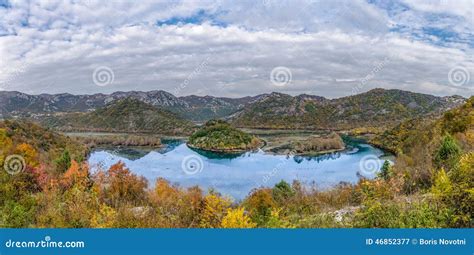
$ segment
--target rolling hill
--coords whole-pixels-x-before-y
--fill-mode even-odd
[[[466,151],[470,151],[474,150],[474,97],[471,97],[466,103],[458,107],[448,111],[438,118],[415,118],[404,121],[392,128],[373,138],[370,142],[376,145],[390,150],[400,155],[408,155],[421,153],[426,150],[426,155],[422,158],[431,158],[434,148],[438,146],[443,136],[447,134],[454,136],[460,146]]]
[[[122,92],[116,92],[109,95],[102,94],[84,95],[61,94],[53,95],[46,94],[36,95],[30,95],[18,92],[0,91],[0,118],[23,117],[31,118],[42,121],[47,115],[66,115],[90,112],[126,98],[131,98],[144,103],[161,111],[166,110],[190,121],[203,123],[211,119],[224,119],[239,127],[291,129],[332,129],[336,130],[360,127],[391,127],[406,119],[417,117],[436,116],[465,102],[464,98],[457,96],[442,97],[399,90],[375,89],[361,94],[333,99],[328,99],[319,96],[303,94],[296,96],[273,92],[269,94],[263,94],[251,97],[233,98],[206,96],[192,96],[177,97],[165,91],[156,91],[142,92],[138,91]]]
[[[32,122],[11,120],[0,121],[0,165],[4,167],[4,161],[8,155],[19,155],[24,157],[26,164],[33,167],[44,166],[51,170],[55,168],[55,162],[66,150],[71,159],[78,161],[82,161],[86,158],[87,150],[86,146],[76,140],[40,126]]]
[[[125,98],[111,103],[94,111],[87,113],[79,113],[59,114],[42,119],[42,123],[47,126],[64,131],[85,131],[110,132],[147,133],[174,135],[187,135],[191,133],[194,125],[190,122],[169,111],[158,108],[134,98]]]
[[[347,129],[359,127],[369,127],[392,126],[406,119],[423,116],[437,115],[464,102],[464,98],[456,96],[450,97],[438,97],[430,95],[398,90],[375,89],[362,94],[334,99],[327,99],[320,97],[304,95],[294,96],[278,93],[272,93],[249,105],[231,117],[232,124],[241,127],[264,128],[293,129]]]

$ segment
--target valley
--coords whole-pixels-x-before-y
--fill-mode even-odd
[[[91,0],[0,0],[0,254],[196,254],[379,254],[474,254],[474,0],[449,1],[367,0],[263,0],[259,1],[199,0],[103,1]]]
[[[404,91],[376,89],[359,95],[336,99],[327,99],[309,95],[291,96],[277,93],[231,100],[191,96],[194,105],[200,104],[200,114],[188,109],[192,118],[179,111],[185,104],[169,95],[157,98],[137,97],[138,92],[129,92],[136,97],[124,97],[115,94],[116,99],[92,108],[81,108],[82,103],[64,104],[54,101],[55,107],[42,108],[19,103],[0,123],[0,162],[6,169],[15,166],[18,172],[4,171],[0,174],[1,189],[0,213],[15,220],[3,221],[2,226],[15,227],[99,227],[104,222],[110,227],[220,227],[221,218],[214,223],[209,223],[205,215],[216,217],[235,207],[247,208],[250,222],[262,227],[472,227],[472,197],[468,196],[473,184],[474,117],[473,98],[439,97]],[[234,108],[210,114],[204,102],[236,104]],[[2,98],[2,110],[14,106],[15,98]],[[20,211],[18,215],[4,214],[13,207]],[[79,203],[82,213],[76,213]],[[140,216],[130,211],[141,211]]]

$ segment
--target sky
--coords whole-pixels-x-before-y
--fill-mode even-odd
[[[120,0],[24,1],[0,0],[0,90],[19,91],[31,94],[52,93],[86,94],[136,90],[142,91],[165,90],[177,96],[202,95],[237,97],[273,92],[280,92],[294,95],[306,93],[332,98],[356,94],[375,88],[399,89],[436,95],[455,95],[470,96],[474,94],[474,0],[401,0],[397,1],[327,0],[300,0],[184,1]]]

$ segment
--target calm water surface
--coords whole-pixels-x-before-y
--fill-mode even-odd
[[[161,150],[147,151],[129,148],[116,149],[103,149],[93,152],[88,160],[92,170],[107,169],[112,165],[121,161],[133,172],[146,178],[152,187],[157,178],[162,177],[183,187],[200,186],[204,191],[212,188],[225,195],[229,195],[238,201],[247,196],[252,189],[259,187],[271,187],[282,180],[290,182],[297,180],[307,186],[315,186],[319,188],[327,188],[343,182],[356,183],[361,175],[372,179],[384,161],[384,152],[367,144],[358,144],[350,150],[342,152],[313,157],[277,155],[267,154],[262,151],[250,152],[239,155],[225,155],[192,150],[183,143],[175,142],[169,144]]]

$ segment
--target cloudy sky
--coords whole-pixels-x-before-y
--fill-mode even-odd
[[[294,95],[304,93],[338,97],[366,91],[376,87],[395,88],[438,95],[458,95],[469,96],[474,94],[474,0],[377,1],[299,0],[187,1],[118,0],[104,1],[84,0],[62,1],[24,1],[0,0],[0,90],[14,90],[33,94],[66,92],[76,94],[106,93],[131,90],[164,90],[179,96],[193,94],[237,97],[277,91]]]

